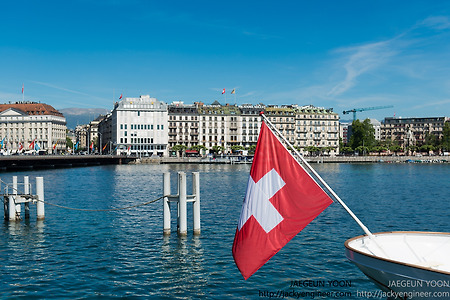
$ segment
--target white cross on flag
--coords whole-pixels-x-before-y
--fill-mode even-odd
[[[263,121],[251,169],[246,193],[232,249],[234,260],[243,277],[247,279],[263,265],[326,208],[332,203],[331,199],[303,168],[297,161],[279,141]]]

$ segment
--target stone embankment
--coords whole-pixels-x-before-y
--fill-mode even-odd
[[[306,160],[311,163],[447,163],[450,161],[450,157],[442,156],[427,156],[423,157],[409,156],[355,156],[351,157],[345,156],[339,156],[333,157],[322,156],[318,157],[306,157]],[[170,164],[181,163],[204,164],[211,164],[215,163],[224,164],[240,164],[251,163],[251,161],[241,159],[237,157],[228,157],[211,158],[201,158],[187,157],[181,158],[173,157],[151,158],[145,158],[137,159],[134,163],[149,164]]]

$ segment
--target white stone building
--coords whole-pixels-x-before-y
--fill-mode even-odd
[[[51,106],[43,103],[29,102],[17,102],[12,104],[0,104],[0,138],[3,142],[3,147],[10,153],[18,152],[22,146],[24,151],[31,150],[30,145],[34,141],[39,146],[34,149],[44,150],[48,153],[66,151],[66,120],[62,113],[58,111]]]
[[[150,156],[155,155],[164,156],[168,156],[168,113],[167,104],[150,97],[149,95],[144,95],[137,98],[125,98],[121,101],[115,104],[115,106],[109,117],[111,123],[110,127],[111,133],[101,132],[103,139],[102,144],[109,142],[107,139],[111,135],[111,143],[115,148],[117,154],[124,154],[140,156]],[[108,117],[103,121],[108,123]],[[100,124],[99,128],[103,128]]]

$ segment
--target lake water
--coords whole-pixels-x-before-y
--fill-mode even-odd
[[[283,293],[302,299],[328,299],[327,292],[340,299],[361,299],[363,292],[374,292],[378,290],[345,256],[344,241],[364,233],[337,202],[330,206],[247,281],[243,279],[233,261],[231,249],[249,174],[250,165],[121,165],[8,173],[0,174],[2,180],[11,183],[13,174],[19,176],[20,183],[27,174],[34,185],[36,176],[44,176],[46,202],[77,208],[102,209],[139,204],[162,196],[162,172],[171,172],[173,192],[175,188],[177,171],[185,171],[188,175],[188,194],[191,187],[191,172],[199,170],[201,185],[201,236],[192,236],[192,207],[188,204],[188,237],[178,238],[176,232],[176,221],[173,217],[172,236],[162,237],[162,201],[128,210],[108,212],[87,212],[63,209],[46,204],[46,220],[37,223],[33,204],[30,221],[3,222],[0,232],[0,298],[38,298],[53,299],[97,298],[102,299],[118,298],[191,299],[203,298],[216,299],[263,299]],[[399,230],[450,231],[450,164],[313,164],[318,172],[372,232]],[[172,216],[177,214],[173,208]]]

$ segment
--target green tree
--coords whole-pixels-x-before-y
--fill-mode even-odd
[[[427,144],[423,144],[425,145],[420,146],[419,150],[422,152],[429,153],[431,151],[435,150],[435,146]]]
[[[450,121],[446,121],[448,122],[445,122],[443,130],[443,136],[441,141],[442,149],[445,151],[450,151]]]
[[[341,153],[348,154],[350,154],[354,152],[352,148],[347,146],[348,147],[343,147],[339,149],[341,149]]]
[[[179,144],[174,146],[170,149],[173,151],[175,151],[179,153],[181,157],[183,155],[183,151],[185,151],[187,147],[184,145],[179,145]]]
[[[210,150],[210,151],[215,153],[217,154],[224,153],[222,152],[226,149],[222,146],[213,146]]]
[[[425,141],[424,144],[427,145],[437,146],[439,144],[439,140],[437,136],[433,134],[427,133],[425,137]]]
[[[66,147],[71,147],[69,148],[73,149],[73,144],[72,140],[68,137],[66,137]]]
[[[189,150],[195,150],[200,152],[200,151],[208,149],[203,145],[195,145],[191,147],[190,146]]]
[[[245,150],[245,147],[240,145],[234,145],[230,147],[232,148],[231,149],[233,153],[238,151],[241,150]]]
[[[389,150],[392,152],[396,153],[400,151],[401,149],[401,147],[400,146],[396,144],[393,144],[389,146]]]
[[[322,148],[323,153],[327,153],[328,154],[335,149],[335,147],[329,146]]]
[[[254,154],[256,149],[256,145],[252,145],[248,148],[249,154]]]
[[[317,153],[321,150],[318,147],[314,146],[308,146],[303,149],[308,152],[310,155],[315,154],[319,154]]]
[[[383,145],[379,145],[372,147],[372,148],[368,150],[372,152],[377,152],[380,156],[381,152],[383,152],[388,150],[388,147]]]
[[[361,145],[362,146],[359,146],[354,150],[360,154],[358,155],[365,155],[369,153],[369,148]]]
[[[349,146],[355,149],[360,146],[364,146],[365,147],[370,148],[376,145],[375,135],[375,131],[369,119],[365,119],[362,123],[358,120],[352,121],[352,134],[349,142]]]

